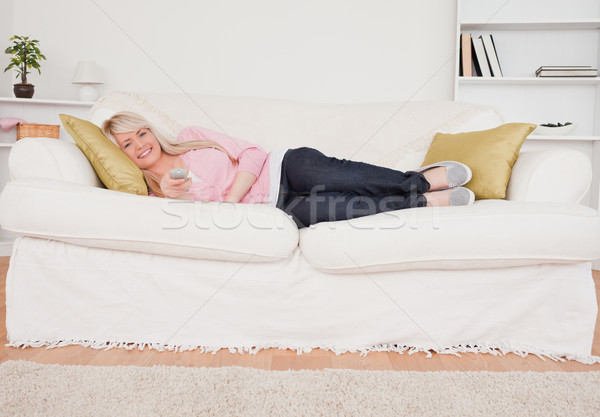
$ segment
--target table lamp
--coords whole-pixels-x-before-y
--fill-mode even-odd
[[[82,101],[95,101],[98,97],[98,93],[93,84],[103,84],[103,78],[99,68],[95,61],[79,61],[74,74],[72,81],[73,84],[79,84],[81,85],[78,92],[78,98]]]

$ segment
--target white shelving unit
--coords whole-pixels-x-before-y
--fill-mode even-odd
[[[0,97],[0,102],[9,103],[35,104],[56,105],[65,106],[88,107],[94,106],[95,102],[91,102],[75,100],[63,100],[43,99],[39,99],[33,98],[29,99],[9,97]]]
[[[8,97],[0,97],[0,117],[17,117],[25,120],[30,123],[51,124],[60,124],[59,113],[66,113],[78,117],[87,118],[88,114],[95,102],[90,102],[63,100],[37,99],[24,99]],[[10,148],[16,139],[16,128],[6,132],[0,130],[0,148]],[[70,139],[69,135],[61,127],[60,136],[61,139]],[[4,182],[0,183],[3,187]]]
[[[576,125],[571,134],[566,136],[531,135],[523,146],[523,150],[553,147],[560,147],[580,150],[588,155],[594,167],[592,188],[582,202],[594,208],[600,208],[600,77],[584,78],[535,78],[535,70],[542,65],[588,65],[596,68],[600,67],[600,0],[574,0],[567,2],[560,0],[521,0],[517,2],[508,2],[501,0],[458,0],[456,45],[458,50],[460,33],[470,33],[475,37],[492,33],[504,77],[458,77],[460,60],[456,59],[455,100],[496,106],[504,115],[507,122],[553,123],[570,121]]]
[[[60,124],[59,114],[63,113],[87,119],[94,102],[88,102],[64,100],[32,99],[21,99],[5,97],[0,97],[0,117],[17,117],[25,120],[30,123],[51,124]],[[8,158],[11,148],[16,140],[16,127],[6,132],[0,130],[0,192],[9,180],[8,163]],[[10,256],[12,249],[12,243],[15,237],[13,234],[5,231],[0,228],[0,256]],[[59,140],[72,140],[66,131],[61,127],[59,136]]]
[[[485,30],[497,31],[498,30],[567,30],[596,29],[600,28],[600,19],[596,18],[587,18],[583,19],[570,19],[548,20],[524,20],[502,21],[469,21],[465,20],[461,21],[461,27],[463,31],[476,32],[485,27]]]
[[[600,83],[600,77],[578,78],[555,78],[533,77],[458,77],[458,84],[498,84],[509,85],[513,84],[530,85],[595,85]]]

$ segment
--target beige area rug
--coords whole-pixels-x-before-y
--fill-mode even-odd
[[[45,365],[22,361],[8,361],[0,365],[0,416],[280,416],[579,416],[600,416],[600,372],[565,373],[551,372],[540,373],[526,372],[431,372],[375,371],[327,369],[320,371],[268,371],[243,367],[196,368],[156,366],[152,367],[119,366],[109,367]]]

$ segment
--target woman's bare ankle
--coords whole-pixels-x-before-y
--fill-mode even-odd
[[[425,199],[426,197],[428,207],[433,206],[450,206],[450,194],[452,191],[452,189],[447,189],[447,190],[428,192],[424,193]]]
[[[443,166],[434,168],[430,169],[424,172],[423,175],[430,185],[429,191],[433,191],[438,190],[449,187],[446,170],[447,168]]]

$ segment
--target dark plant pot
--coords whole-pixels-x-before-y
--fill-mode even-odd
[[[34,85],[32,84],[14,84],[13,90],[16,98],[32,98],[34,94]]]

